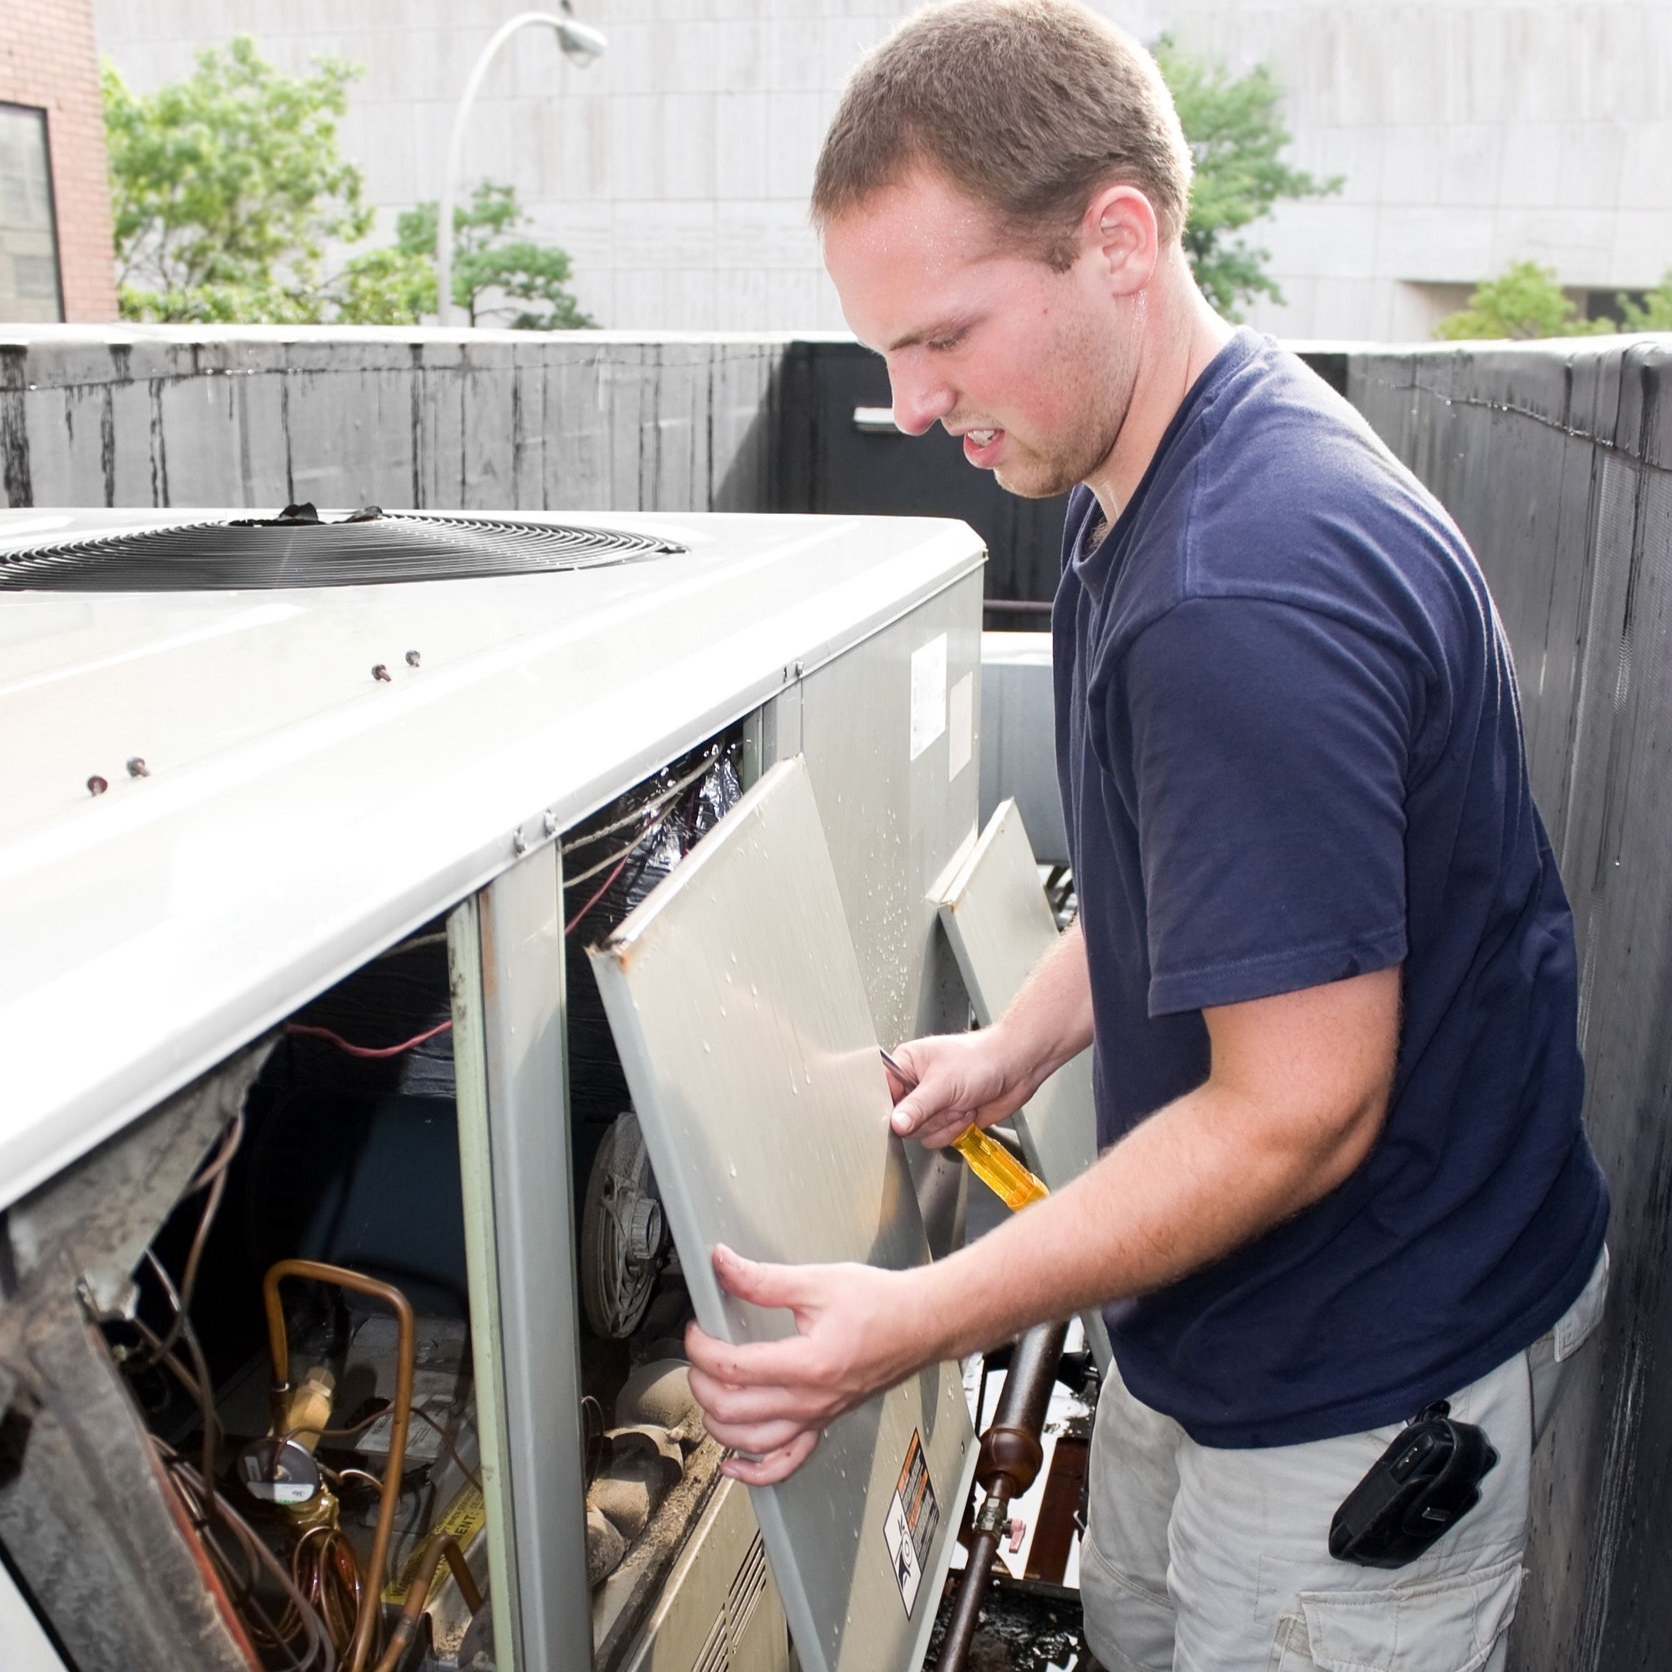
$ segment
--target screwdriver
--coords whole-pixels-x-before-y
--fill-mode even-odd
[[[1050,1193],[1045,1183],[1011,1155],[1005,1147],[974,1124],[951,1141],[971,1169],[1013,1212],[1045,1198]],[[886,1050],[879,1046],[879,1053],[888,1068],[910,1092],[919,1084]]]

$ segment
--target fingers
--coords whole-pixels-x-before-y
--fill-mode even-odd
[[[759,1386],[817,1385],[828,1376],[827,1369],[801,1335],[765,1342],[733,1344],[713,1338],[693,1323],[688,1325],[685,1338],[686,1356],[693,1367],[716,1381],[736,1387]]]
[[[708,1434],[723,1445],[756,1457],[764,1456],[789,1444],[799,1435],[809,1430],[810,1424],[786,1417],[763,1422],[734,1424],[708,1420],[706,1424]],[[813,1424],[810,1431],[818,1433],[821,1425]]]
[[[808,1268],[751,1261],[722,1244],[717,1244],[712,1255],[713,1268],[722,1287],[735,1296],[759,1306],[792,1309],[802,1304],[807,1297],[809,1287]]]
[[[816,1430],[808,1430],[780,1448],[757,1458],[734,1456],[722,1462],[722,1472],[748,1485],[761,1486],[774,1484],[788,1477],[810,1456],[820,1437]]]
[[[724,1382],[693,1365],[688,1373],[692,1393],[708,1418],[711,1431],[716,1421],[736,1424],[785,1417],[801,1420],[826,1420],[831,1413],[831,1401],[823,1389],[816,1387],[794,1387],[766,1384],[740,1385]]]

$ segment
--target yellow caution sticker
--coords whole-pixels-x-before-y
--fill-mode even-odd
[[[439,1520],[433,1524],[428,1534],[415,1542],[400,1572],[383,1591],[383,1602],[400,1607],[405,1603],[417,1574],[425,1547],[436,1534],[446,1533],[456,1541],[461,1551],[468,1552],[471,1542],[484,1527],[486,1518],[485,1501],[481,1489],[468,1485]],[[442,1581],[438,1573],[437,1584]]]

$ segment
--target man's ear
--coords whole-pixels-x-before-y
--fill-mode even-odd
[[[1143,289],[1152,277],[1160,257],[1160,231],[1155,209],[1143,192],[1131,185],[1111,184],[1099,189],[1088,205],[1081,227],[1083,246],[1095,252],[1101,277],[1105,275],[1112,295],[1129,296]]]

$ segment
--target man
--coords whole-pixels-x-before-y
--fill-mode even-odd
[[[1089,1645],[1110,1669],[1320,1668],[1452,1672],[1502,1664],[1527,1532],[1529,1454],[1573,1351],[1593,1327],[1605,1288],[1606,1189],[1581,1131],[1572,923],[1527,783],[1510,659],[1478,569],[1451,521],[1340,401],[1276,345],[1218,319],[1195,288],[1180,244],[1190,160],[1169,98],[1148,55],[1070,0],[960,0],[913,17],[858,69],[819,160],[813,211],[848,321],[888,361],[897,422],[914,434],[939,421],[1012,492],[1072,495],[1054,615],[1059,767],[1082,916],[993,1029],[900,1047],[918,1089],[897,1088],[895,1129],[933,1145],[1013,1112],[1060,1065],[1091,1042],[1102,1159],[1082,1178],[949,1259],[919,1271],[760,1266],[717,1251],[719,1279],[747,1301],[794,1310],[795,1338],[733,1348],[691,1331],[692,1385],[738,1479],[765,1484],[794,1470],[832,1417],[926,1363],[986,1347],[1035,1322],[1104,1303],[1119,1370],[1099,1402],[1081,1583]],[[1330,1518],[1407,1421],[1442,1397],[1501,1454],[1476,1507],[1420,1557],[1392,1572],[1331,1557]]]

